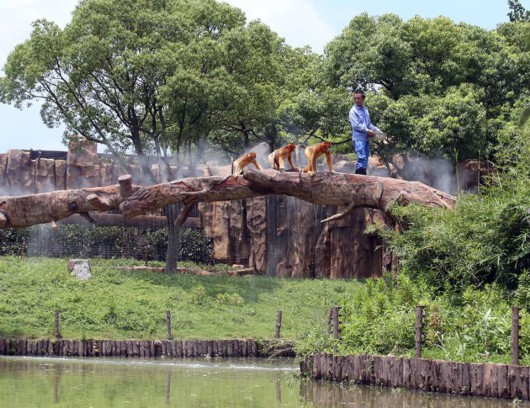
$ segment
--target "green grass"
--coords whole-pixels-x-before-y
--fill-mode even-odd
[[[387,354],[414,356],[415,307],[419,304],[425,305],[423,357],[448,360],[478,362],[510,362],[511,302],[504,298],[504,292],[492,285],[482,290],[469,288],[459,296],[435,293],[429,286],[413,280],[403,273],[395,279],[388,276],[378,280],[357,281],[349,280],[297,280],[257,276],[235,277],[228,276],[166,275],[154,272],[124,271],[121,266],[140,265],[139,261],[91,259],[92,280],[78,281],[67,270],[67,259],[5,257],[0,257],[0,337],[50,338],[54,336],[54,310],[61,310],[60,334],[67,339],[166,339],[166,310],[172,313],[172,334],[177,339],[217,339],[238,338],[269,339],[274,338],[277,310],[283,310],[281,338],[295,342],[295,350],[301,355],[322,351],[343,354]],[[520,355],[522,364],[530,364],[530,316],[524,308],[521,312]],[[342,340],[337,344],[330,336],[327,325],[327,313],[330,306],[342,306],[341,319]],[[227,266],[216,266],[219,272]]]
[[[109,339],[160,339],[166,337],[166,309],[172,313],[172,331],[175,338],[206,338],[210,339],[243,338],[265,339],[274,337],[277,311],[283,311],[282,339],[294,340],[305,335],[316,323],[324,325],[328,308],[334,306],[344,291],[353,291],[361,284],[353,281],[327,280],[290,280],[260,276],[236,277],[223,276],[167,275],[152,272],[124,271],[118,267],[139,264],[130,260],[91,260],[92,280],[78,281],[67,270],[67,259],[0,257],[0,336],[22,336],[30,338],[40,338],[54,336],[54,310],[61,310],[60,332],[63,338],[72,339],[90,338]]]

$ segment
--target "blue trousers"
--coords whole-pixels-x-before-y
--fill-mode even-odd
[[[368,169],[368,160],[370,152],[369,149],[369,140],[355,140],[353,141],[355,153],[357,157],[356,169]]]

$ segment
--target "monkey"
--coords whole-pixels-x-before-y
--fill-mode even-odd
[[[268,159],[270,165],[273,169],[282,171],[285,170],[285,159],[287,159],[292,169],[297,170],[299,169],[294,165],[292,158],[292,154],[296,147],[296,143],[290,143],[280,148],[275,150],[269,154]]]
[[[310,176],[314,176],[316,172],[318,158],[325,154],[328,168],[330,173],[334,174],[331,158],[331,154],[329,150],[332,144],[333,143],[327,141],[311,146],[307,147],[304,152],[308,160],[306,167],[303,170],[304,173],[309,173]]]
[[[256,154],[255,152],[251,152],[243,155],[233,162],[233,167],[236,169],[233,171],[233,175],[237,177],[238,176],[242,173],[244,168],[250,164],[253,164],[258,170],[262,170],[262,169],[259,164],[256,160]]]

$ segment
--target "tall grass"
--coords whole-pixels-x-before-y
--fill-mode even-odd
[[[369,280],[362,286],[350,293],[344,293],[341,302],[341,341],[334,341],[322,327],[315,326],[308,334],[297,343],[298,351],[302,354],[309,354],[317,351],[332,352],[336,349],[339,354],[388,354],[413,357],[415,353],[415,309],[418,304],[424,306],[423,351],[422,356],[454,361],[481,362],[500,362],[508,364],[511,360],[511,306],[497,286],[491,285],[482,290],[468,288],[457,298],[449,293],[436,295],[434,290],[427,285],[415,282],[404,274],[395,279],[388,276],[378,280]],[[526,310],[521,311],[520,354],[522,364],[530,364],[530,319]]]

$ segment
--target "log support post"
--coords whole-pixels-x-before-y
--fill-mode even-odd
[[[120,187],[120,193],[122,197],[129,197],[132,193],[132,176],[130,175],[123,175],[118,178],[118,182]]]

